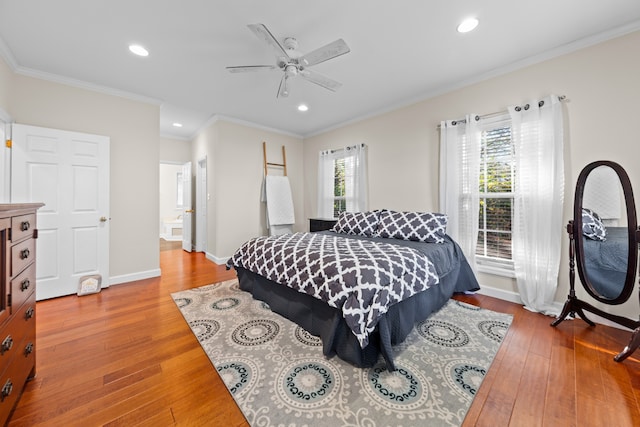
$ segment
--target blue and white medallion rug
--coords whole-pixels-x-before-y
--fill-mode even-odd
[[[172,297],[250,424],[256,426],[460,426],[512,320],[511,315],[494,312],[451,300],[439,311],[415,327],[403,343],[394,347],[394,355],[397,371],[388,373],[382,359],[376,367],[364,369],[357,368],[336,357],[324,358],[320,339],[309,334],[294,323],[270,311],[269,307],[238,287],[237,279],[175,293]]]

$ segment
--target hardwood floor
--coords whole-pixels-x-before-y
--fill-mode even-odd
[[[29,383],[10,421],[10,426],[135,426],[243,426],[247,423],[170,297],[169,293],[233,278],[236,274],[210,262],[200,253],[189,254],[179,249],[167,249],[160,253],[162,277],[114,286],[97,294],[80,297],[70,296],[37,303],[37,377]],[[603,326],[591,328],[581,321],[565,321],[556,328],[550,327],[551,318],[529,312],[517,305],[481,295],[457,297],[480,307],[513,314],[513,323],[465,419],[464,426],[640,426],[640,353],[620,364],[611,359],[628,342],[629,332]]]

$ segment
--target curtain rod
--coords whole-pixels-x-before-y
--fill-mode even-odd
[[[322,150],[323,153],[331,153],[331,154],[342,151],[349,150],[349,149],[357,147],[359,145],[364,148],[367,145],[364,143],[360,143],[362,144],[356,144],[342,148],[338,149],[330,150]]]
[[[476,121],[483,119],[489,118],[508,113],[508,110],[490,113],[483,115],[476,115],[475,118]],[[530,108],[530,104],[526,104],[522,107],[518,106],[514,107],[516,111],[521,111],[522,109],[527,110]],[[460,123],[466,123],[466,119],[461,119],[459,120],[452,120],[452,125],[454,126]],[[561,95],[557,97],[559,101],[563,101],[567,99],[566,95]],[[538,102],[538,106],[541,107],[545,104],[542,100]],[[436,128],[440,129],[441,125],[439,123]]]

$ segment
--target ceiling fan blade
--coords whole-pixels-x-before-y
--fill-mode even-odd
[[[343,85],[339,82],[334,80],[314,71],[308,70],[310,69],[305,69],[299,73],[302,77],[309,81],[332,91],[336,91]]]
[[[259,71],[275,69],[276,67],[272,65],[254,65],[252,66],[232,66],[226,67],[227,70],[232,73],[248,72],[252,72]]]
[[[350,49],[342,38],[324,46],[306,54],[299,58],[299,64],[306,66],[311,66],[345,54],[350,52]]]
[[[284,74],[281,80],[278,91],[277,96],[277,98],[284,97],[288,97],[289,93],[288,80],[288,75]]]
[[[289,59],[289,56],[284,48],[263,24],[249,24],[248,26],[251,31],[259,38],[264,41],[275,50],[277,56],[283,56]]]

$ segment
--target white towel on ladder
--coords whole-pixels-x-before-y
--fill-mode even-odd
[[[265,197],[267,205],[267,225],[270,231],[270,235],[279,235],[293,232],[293,225],[295,221],[294,209],[290,185],[288,177],[284,176],[279,176],[267,175],[265,178]]]

